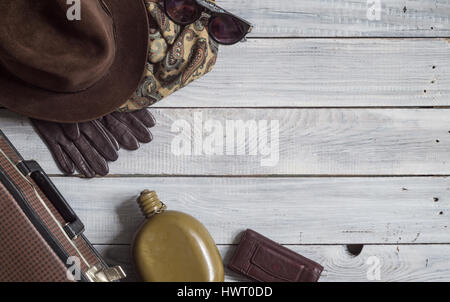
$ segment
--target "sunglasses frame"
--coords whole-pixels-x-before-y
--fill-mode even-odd
[[[208,22],[209,35],[213,40],[219,44],[224,45],[233,45],[241,41],[245,41],[245,37],[253,30],[254,26],[249,22],[240,17],[235,15],[228,11],[220,7],[214,3],[206,0],[195,0],[196,4],[199,6],[200,10],[198,15],[195,20],[191,22],[181,23],[177,21],[173,20],[169,13],[167,11],[167,7],[166,2],[171,0],[162,0],[159,2],[163,4],[165,14],[175,23],[179,25],[185,26],[193,23],[197,21],[201,18],[203,14],[207,14],[210,18]],[[235,42],[230,43],[226,43],[218,41],[211,33],[210,28],[213,20],[222,15],[227,15],[237,19],[247,25],[248,25],[249,29],[243,35],[240,39]]]

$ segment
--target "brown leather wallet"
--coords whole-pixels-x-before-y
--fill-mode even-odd
[[[262,282],[317,282],[324,268],[317,263],[298,254],[251,230],[246,230],[243,235],[235,253],[228,265],[230,269],[254,280]]]

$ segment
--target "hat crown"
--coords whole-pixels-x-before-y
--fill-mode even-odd
[[[16,77],[31,85],[52,91],[70,93],[82,91],[91,87],[105,76],[114,61],[115,51],[114,24],[105,3],[101,0],[80,0],[81,6],[81,19],[70,21],[67,14],[72,5],[68,5],[66,0],[0,0],[0,66]]]

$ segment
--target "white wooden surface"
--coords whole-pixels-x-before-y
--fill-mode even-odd
[[[450,97],[450,50],[449,41],[445,39],[403,39],[251,39],[236,46],[221,49],[220,58],[213,72],[206,77],[157,104],[161,107],[384,107],[407,106],[448,106]]]
[[[233,12],[243,16],[253,22],[256,26],[252,36],[259,37],[401,37],[434,37],[439,36],[448,37],[450,29],[450,3],[446,0],[381,0],[381,20],[367,20],[367,9],[374,6],[368,4],[367,0],[281,0],[277,1],[267,0],[217,0],[219,4]],[[376,2],[371,0],[370,3]]]
[[[287,247],[311,259],[318,261],[326,267],[319,282],[364,282],[370,279],[374,279],[371,274],[373,266],[373,260],[376,256],[381,266],[380,279],[372,281],[393,282],[410,282],[419,280],[423,282],[450,282],[447,266],[450,260],[450,252],[449,245],[366,245],[359,256],[355,257],[348,252],[347,245],[320,245],[300,246],[296,245]],[[118,264],[122,266],[131,273],[127,280],[131,281],[137,279],[130,261],[130,248],[126,246],[107,246],[101,245],[95,247],[102,252],[109,263]],[[219,250],[227,264],[235,248],[234,246],[219,246]],[[226,269],[226,281],[249,281],[239,275]]]
[[[27,119],[0,109],[0,126],[26,158],[38,159],[87,225],[86,234],[110,262],[125,265],[131,280],[135,280],[129,254],[132,235],[142,219],[135,202],[136,195],[145,188],[155,189],[171,208],[192,214],[205,224],[218,244],[226,264],[234,249],[239,233],[249,227],[324,265],[325,271],[321,281],[368,281],[371,260],[378,259],[381,265],[380,281],[450,281],[450,111],[450,47],[446,37],[450,36],[450,1],[418,0],[382,0],[381,20],[370,21],[367,17],[367,1],[363,0],[241,0],[221,0],[223,6],[253,21],[257,25],[248,42],[222,48],[218,64],[212,73],[158,104],[152,110],[159,124],[154,130],[155,141],[136,152],[121,152],[119,161],[111,165],[111,176],[92,180],[62,176],[44,145],[33,131]],[[175,156],[170,149],[175,133],[171,132],[172,123],[181,120],[191,121],[195,113],[201,113],[204,120],[213,119],[223,123],[227,120],[279,120],[279,163],[273,167],[261,167],[261,156]],[[348,244],[363,244],[360,255],[350,255]],[[240,281],[241,277],[227,271],[227,280]]]
[[[365,178],[347,177],[340,178],[326,177],[287,177],[283,178],[269,177],[128,177],[88,180],[56,177],[54,182],[63,191],[87,226],[87,236],[96,244],[129,244],[135,231],[143,219],[135,201],[138,193],[147,188],[157,190],[159,196],[172,209],[190,213],[204,223],[218,244],[237,244],[236,236],[244,229],[251,228],[283,244],[347,244],[450,243],[449,229],[450,223],[450,178],[440,177],[389,177]]]
[[[247,109],[218,108],[214,109],[152,109],[159,124],[154,130],[155,141],[136,152],[121,152],[120,160],[111,164],[111,173],[115,175],[259,175],[450,175],[450,125],[449,121],[450,109]],[[226,120],[275,120],[279,122],[279,163],[274,166],[261,167],[261,160],[266,157],[259,153],[255,156],[231,156],[205,155],[177,156],[171,152],[172,141],[181,134],[171,131],[173,122],[183,120],[193,124],[194,113],[201,113],[205,122],[210,119],[216,120],[225,125]],[[27,158],[38,158],[50,174],[60,174],[45,145],[34,132],[27,119],[1,110],[0,128],[12,139]],[[191,135],[182,135],[191,140]]]

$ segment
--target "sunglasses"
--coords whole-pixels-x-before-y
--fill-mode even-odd
[[[166,15],[174,22],[179,25],[189,25],[200,19],[203,13],[207,13],[210,17],[208,27],[209,34],[217,43],[225,45],[232,45],[244,39],[247,34],[250,33],[253,27],[250,23],[230,13],[213,3],[206,0],[164,0],[163,2]]]

